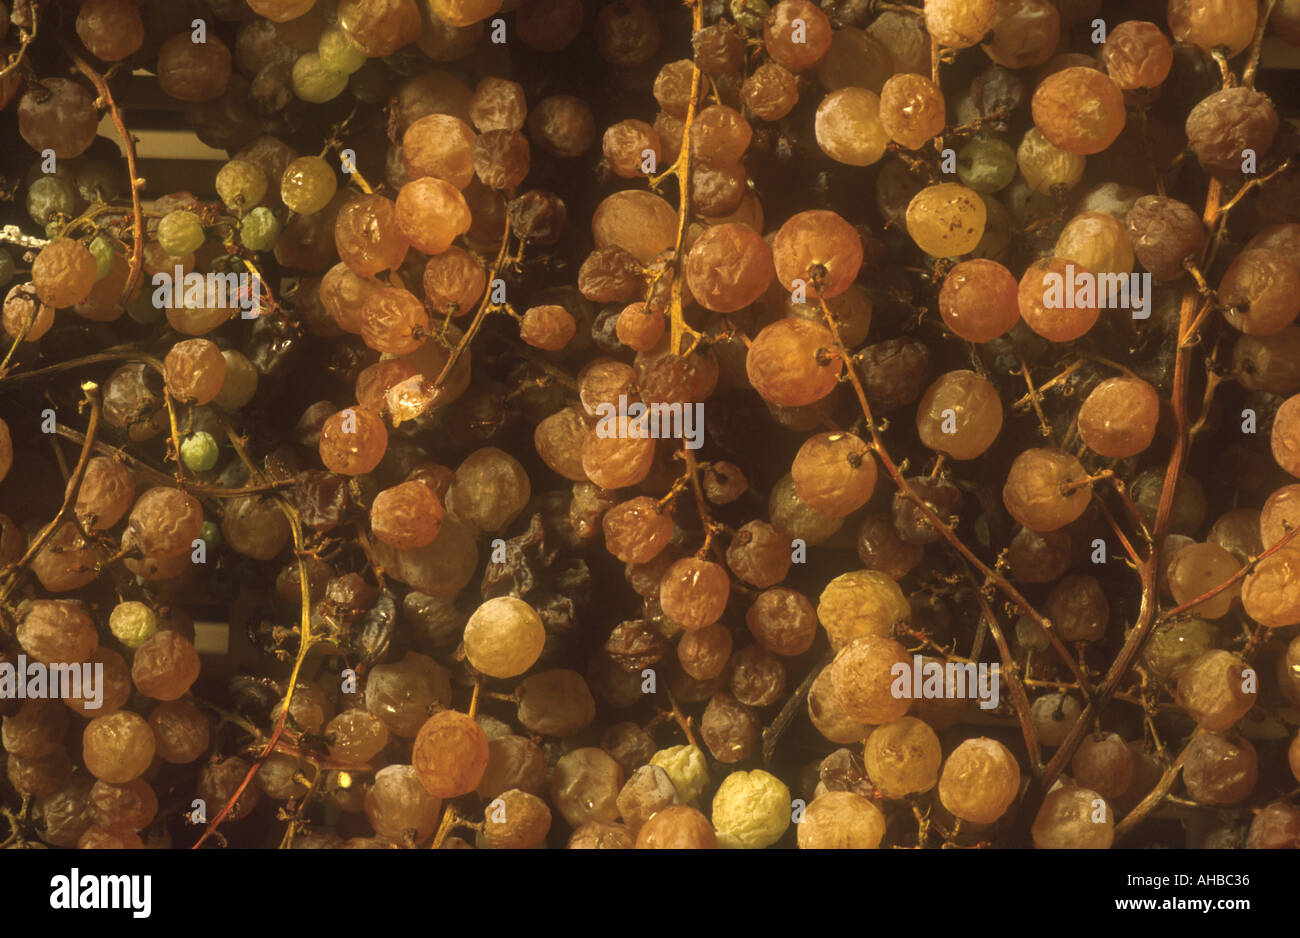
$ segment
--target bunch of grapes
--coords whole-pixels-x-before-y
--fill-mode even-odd
[[[1271,40],[1300,46],[1300,5],[1259,0],[913,0],[885,5],[843,0],[108,0],[0,2],[0,120],[17,142],[1,156],[0,667],[87,665],[103,679],[61,699],[0,699],[6,847],[585,848],[1300,846],[1300,265],[1300,97],[1260,52]],[[147,100],[174,100],[173,123],[225,157],[168,192],[131,121]]]

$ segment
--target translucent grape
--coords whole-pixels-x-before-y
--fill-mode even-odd
[[[665,574],[661,582],[659,597],[664,613],[686,629],[700,629],[717,621],[725,609],[730,590],[730,582],[725,569],[718,564],[696,558],[684,558],[674,563]]]
[[[1031,127],[1025,134],[1016,152],[1017,164],[1028,185],[1033,192],[1047,192],[1057,185],[1068,189],[1077,184],[1082,177],[1087,159],[1082,155],[1063,149],[1048,139],[1038,127]]]
[[[944,807],[956,817],[978,824],[989,824],[999,819],[1006,811],[1019,793],[1020,781],[1019,767],[1010,751],[996,740],[982,737],[966,739],[951,753],[944,764],[938,787],[939,797]]]
[[[692,295],[706,308],[719,312],[731,312],[749,305],[763,295],[775,275],[771,250],[761,236],[749,228],[738,224],[721,224],[710,227],[698,238],[687,256],[684,271]]]
[[[828,328],[802,319],[788,317],[769,324],[753,338],[746,357],[746,371],[752,385],[766,401],[787,406],[800,406],[816,402],[830,393],[836,385],[842,363],[834,348],[834,339]]]
[[[1217,544],[1195,543],[1184,547],[1175,554],[1169,565],[1167,574],[1169,586],[1175,602],[1184,604],[1223,584],[1240,569],[1241,563],[1232,553]],[[1237,585],[1222,590],[1213,597],[1191,607],[1188,611],[1204,619],[1215,620],[1226,615],[1241,587]]]
[[[1069,152],[1084,155],[1096,153],[1109,147],[1123,130],[1126,116],[1122,92],[1109,77],[1094,68],[1072,67],[1051,74],[1040,83],[1032,99],[1033,123],[1054,145]]]
[[[848,716],[868,725],[876,725],[898,719],[906,714],[912,703],[911,697],[896,697],[891,690],[895,681],[893,670],[896,665],[910,666],[910,660],[902,646],[890,639],[875,635],[868,635],[854,639],[840,650],[830,666],[833,694]]]
[[[809,437],[801,446],[792,465],[791,474],[800,499],[812,510],[829,517],[842,517],[855,511],[869,500],[875,487],[877,471],[874,459],[865,443],[853,434],[839,433],[822,433]]]
[[[1070,342],[1087,333],[1096,323],[1101,314],[1096,289],[1083,293],[1079,288],[1082,282],[1073,266],[1063,258],[1047,257],[1034,262],[1026,271],[1018,284],[1018,302],[1021,319],[1036,333],[1052,342]]]
[[[1226,46],[1230,57],[1246,49],[1254,34],[1257,20],[1257,5],[1246,0],[1170,0],[1167,13],[1169,27],[1175,40],[1194,44],[1208,52],[1217,46]]]
[[[1118,24],[1108,31],[1100,56],[1107,73],[1120,89],[1126,90],[1155,88],[1164,82],[1173,64],[1173,49],[1169,40],[1154,23],[1130,20]]]
[[[322,463],[331,471],[346,475],[359,475],[372,471],[379,463],[387,449],[388,435],[383,420],[370,411],[359,407],[342,410],[327,418],[321,430],[319,448]]]
[[[1033,823],[1032,832],[1035,847],[1039,849],[1108,849],[1114,840],[1114,815],[1099,793],[1084,787],[1063,786],[1048,793]]]
[[[926,0],[924,7],[925,26],[928,33],[941,45],[953,48],[967,48],[981,41],[995,23],[996,9],[995,0]]]
[[[1009,512],[1024,526],[1040,533],[1053,531],[1073,521],[1083,513],[1092,497],[1087,485],[1070,487],[1088,475],[1076,458],[1062,451],[1046,448],[1036,448],[1023,451],[1013,463],[1003,490],[1003,500]]]
[[[409,481],[384,490],[376,495],[370,510],[371,527],[377,539],[396,548],[407,550],[422,547],[433,541],[440,529],[444,513],[442,503],[428,486],[419,481]]]
[[[1179,679],[1177,687],[1177,701],[1204,728],[1216,732],[1228,729],[1253,708],[1256,696],[1253,674],[1247,678],[1247,665],[1239,658],[1228,651],[1214,650],[1205,653],[1188,664]]]
[[[1107,458],[1122,459],[1137,455],[1150,446],[1156,432],[1160,406],[1157,392],[1150,384],[1137,377],[1119,377],[1106,380],[1093,389],[1080,407],[1078,415],[1078,430],[1080,438],[1094,451]]]
[[[867,166],[878,162],[884,154],[890,135],[882,119],[881,98],[866,88],[848,87],[831,92],[823,99],[816,112],[815,125],[816,140],[823,152],[838,162],[853,166]],[[909,128],[898,130],[912,140],[918,132]]]
[[[913,197],[906,210],[906,222],[908,233],[920,249],[935,257],[953,257],[972,252],[983,236],[987,217],[985,204],[976,192],[957,183],[942,183],[924,188]]]
[[[993,444],[1002,428],[1003,414],[1001,399],[991,382],[972,371],[953,371],[940,376],[926,391],[918,407],[916,422],[919,435],[924,445],[957,459],[972,459],[982,454]]]
[[[946,122],[945,101],[942,91],[926,77],[914,74],[903,73],[892,76],[884,83],[878,102],[880,120],[891,139],[909,149],[918,150],[927,142],[942,133]]]
[[[465,628],[464,639],[466,654],[471,664],[478,670],[493,677],[503,678],[519,676],[534,664],[541,653],[546,636],[541,620],[530,605],[513,597],[500,597],[486,601],[471,616]]]
[[[864,751],[864,765],[873,783],[887,798],[901,799],[910,794],[928,791],[938,783],[942,756],[938,737],[927,723],[914,717],[907,716],[877,727],[867,739]]]
[[[1047,0],[999,0],[989,40],[982,44],[982,48],[993,61],[1011,70],[1041,64],[1053,55],[1060,39],[1060,16],[1055,5]]]
[[[328,205],[337,191],[337,178],[333,169],[324,159],[314,156],[307,156],[294,159],[285,169],[281,181],[281,197],[287,207],[295,213],[309,215],[320,211]]]
[[[862,264],[863,252],[861,240],[852,226],[836,213],[822,210],[800,212],[791,217],[778,231],[772,245],[773,258],[779,282],[789,291],[798,288],[796,281],[802,281],[810,293],[812,287],[819,284],[822,298],[830,299],[846,291],[856,278]]]
[[[831,43],[832,29],[829,18],[810,0],[781,0],[768,15],[763,27],[764,45],[769,56],[778,64],[794,72],[812,67],[825,55]]]

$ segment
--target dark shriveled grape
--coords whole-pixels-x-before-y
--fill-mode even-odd
[[[1260,157],[1271,147],[1278,125],[1278,115],[1266,96],[1244,87],[1234,87],[1212,94],[1196,105],[1187,117],[1185,129],[1189,145],[1205,170],[1220,174],[1236,174],[1242,170],[1243,150],[1251,149]]]

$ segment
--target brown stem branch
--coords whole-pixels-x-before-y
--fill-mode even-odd
[[[670,352],[675,355],[682,355],[681,340],[683,335],[689,333],[698,342],[699,335],[685,324],[682,294],[682,257],[690,216],[693,149],[692,129],[697,110],[702,74],[698,66],[692,62],[692,74],[690,96],[683,128],[681,150],[671,170],[678,180],[679,197],[678,224],[674,253],[674,276],[670,288],[669,316],[670,320]],[[703,24],[703,0],[692,0],[692,32],[699,32]]]
[[[1253,89],[1255,76],[1259,65],[1263,40],[1267,25],[1276,4],[1277,0],[1265,0],[1257,22],[1256,31],[1252,41],[1248,58],[1243,72],[1242,81],[1243,85]]]
[[[1192,742],[1204,731],[1198,728],[1171,765],[1167,768],[1154,788],[1116,825],[1114,839],[1116,843],[1133,830],[1164,800],[1171,790],[1191,749]]]
[[[40,18],[39,13],[39,3],[32,3],[30,8],[32,27],[29,33],[26,29],[20,31],[20,43],[18,49],[10,55],[10,60],[0,71],[0,79],[17,69],[23,61],[27,49],[37,37]]]
[[[1137,622],[1109,668],[1094,698],[1087,702],[1078,720],[1049,763],[1037,788],[1032,788],[1026,797],[1027,817],[1033,817],[1043,797],[1071,759],[1085,736],[1091,732],[1102,711],[1116,693],[1157,623],[1157,574],[1159,559],[1159,547],[1168,531],[1176,488],[1182,473],[1190,441],[1187,414],[1187,389],[1189,377],[1191,348],[1183,343],[1193,323],[1198,292],[1193,285],[1184,289],[1180,308],[1171,403],[1174,412],[1176,428],[1174,444],[1164,478],[1152,533],[1152,548],[1139,569],[1142,585],[1141,603]],[[1217,217],[1221,194],[1219,181],[1212,179],[1209,185],[1202,217],[1203,224],[1209,229]]]
[[[197,850],[209,837],[214,835],[220,825],[233,809],[239,798],[267,758],[273,753],[284,732],[302,667],[313,644],[310,621],[311,601],[309,577],[305,562],[305,543],[298,512],[285,500],[277,495],[275,502],[290,523],[299,575],[301,612],[299,646],[279,715],[272,732],[259,758],[255,760],[241,783],[192,848]],[[249,458],[233,428],[222,419],[223,426],[237,453],[249,469],[251,478],[261,482],[261,474]]]
[[[106,79],[91,66],[71,47],[66,48],[77,69],[92,82],[100,99],[106,107],[119,134],[122,138],[127,160],[132,204],[133,231],[131,260],[127,279],[123,287],[122,298],[128,299],[133,295],[141,280],[145,228],[140,193],[145,181],[139,175],[135,142],[114,99]]]
[[[1234,574],[1213,588],[1165,613],[1159,620],[1162,622],[1188,612],[1202,603],[1211,599],[1223,591],[1230,588],[1250,574],[1259,562],[1282,549],[1300,533],[1300,526],[1286,532],[1282,538],[1238,569]]]
[[[430,390],[435,391],[441,388],[472,341],[493,306],[491,299],[493,291],[493,283],[501,269],[506,257],[511,233],[510,221],[507,217],[502,235],[501,245],[492,267],[488,274],[487,285],[484,295],[472,320],[461,339],[437,376],[431,384]]]
[[[1037,772],[1042,771],[1042,752],[1030,714],[1030,704],[1024,688],[1017,675],[1018,667],[995,614],[968,567],[963,570],[976,586],[975,593],[983,618],[998,648],[1002,664],[1001,674],[1006,678],[1021,730],[1033,769]]]
[[[61,505],[53,520],[45,526],[19,559],[5,569],[11,577],[0,592],[0,602],[8,598],[17,582],[17,574],[31,562],[50,539],[60,528],[75,504],[84,478],[101,418],[101,399],[99,386],[93,382],[84,382],[81,386],[84,395],[83,406],[90,406],[90,414],[85,438],[79,458],[68,485]]]
[[[904,478],[901,471],[889,455],[874,419],[864,388],[841,337],[838,325],[826,304],[821,291],[817,289],[817,295],[824,319],[832,335],[836,352],[845,364],[845,370],[857,398],[871,436],[876,455],[899,490],[916,505],[917,509],[948,543],[985,577],[991,581],[1037,625],[1053,648],[1075,677],[1085,698],[1091,698],[1089,683],[1078,663],[1065,647],[1048,620],[1044,617],[1002,576],[982,561],[928,505]]]

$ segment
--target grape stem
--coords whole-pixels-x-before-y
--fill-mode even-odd
[[[133,232],[131,257],[128,274],[121,296],[125,300],[133,296],[141,280],[145,228],[140,193],[145,181],[139,174],[135,139],[128,129],[105,78],[86,62],[73,48],[64,46],[77,69],[91,81],[95,88],[100,100],[107,109],[124,145],[128,167],[132,206]],[[179,470],[179,450],[176,455]]]
[[[786,701],[770,725],[762,731],[762,750],[764,767],[770,768],[775,749],[781,737],[804,704],[812,685],[833,657],[828,652],[819,663],[813,667]]]
[[[100,423],[102,410],[100,388],[95,382],[88,381],[82,383],[83,400],[82,407],[90,407],[90,413],[86,434],[78,461],[66,489],[62,503],[53,520],[49,522],[33,540],[21,557],[3,569],[9,578],[0,589],[0,603],[4,603],[17,586],[19,573],[30,564],[49,540],[60,528],[75,504],[84,479]]]
[[[0,844],[0,849],[8,849],[15,846],[20,847],[25,844],[22,834],[20,823],[9,808],[0,805],[0,817],[4,817],[10,828],[10,834]]]
[[[452,830],[465,820],[459,814],[454,806],[449,803],[444,807],[441,821],[429,849],[439,849]]]
[[[1067,496],[1082,488],[1089,487],[1097,482],[1114,479],[1114,470],[1104,469],[1097,473],[1080,479],[1062,483],[1059,487],[1059,491],[1063,496]]]
[[[1043,767],[1041,747],[1031,717],[1030,703],[1019,675],[1019,667],[1012,654],[1001,627],[993,610],[983,594],[983,588],[977,586],[974,593],[981,610],[982,616],[997,646],[1002,663],[1001,676],[1007,680],[1020,727],[1034,772],[1041,772]],[[965,574],[975,583],[975,579],[968,567],[963,566]],[[992,581],[986,580],[986,586]]]
[[[286,724],[302,667],[313,644],[310,619],[311,602],[309,576],[305,562],[306,552],[302,528],[297,511],[288,501],[277,495],[275,499],[277,506],[288,520],[291,530],[300,582],[300,639],[298,651],[289,678],[280,714],[274,725],[273,730],[260,756],[255,760],[239,785],[191,849],[199,849],[208,838],[216,834],[219,826],[233,809],[242,794],[266,760],[273,753],[286,729]],[[219,416],[220,421],[236,453],[249,470],[250,478],[259,483],[265,481],[256,466],[249,457],[241,440],[227,421]]]
[[[871,412],[870,405],[853,361],[844,344],[837,324],[826,303],[821,288],[814,288],[826,323],[832,335],[836,351],[845,364],[845,370],[857,398],[873,442],[873,449],[898,489],[915,504],[918,510],[946,541],[983,575],[993,583],[1038,626],[1054,649],[1074,675],[1085,698],[1091,698],[1088,680],[1075,659],[1064,646],[1049,621],[1044,617],[1003,577],[979,559],[943,519],[938,516],[904,478],[899,467],[889,455]]]
[[[1129,558],[1130,565],[1136,570],[1143,561],[1130,540],[1118,523],[1107,505],[1099,498],[1096,502],[1112,530],[1113,530]],[[1150,546],[1150,536],[1141,520],[1136,508],[1127,494],[1120,486],[1118,480],[1112,479],[1116,484],[1117,492],[1130,508],[1139,525],[1139,529]]]
[[[1246,194],[1255,188],[1263,185],[1289,168],[1293,157],[1288,158],[1264,176],[1257,176],[1247,180],[1235,194],[1219,208],[1216,218],[1216,222],[1234,208]]]
[[[18,334],[14,339],[8,352],[0,363],[0,380],[3,379],[10,361],[34,324],[36,319],[39,314],[41,305],[39,301],[34,304],[31,312],[24,322]]]
[[[1213,598],[1242,580],[1254,570],[1259,562],[1274,554],[1290,543],[1300,532],[1300,526],[1288,530],[1282,538],[1238,569],[1234,574],[1221,583],[1198,596],[1170,610],[1160,617],[1159,624],[1191,611],[1195,607]]]
[[[1154,788],[1115,826],[1114,841],[1117,842],[1128,834],[1168,796],[1191,750],[1191,745],[1205,730],[1198,728],[1171,765],[1164,772]]]
[[[1046,794],[1092,729],[1133,665],[1157,623],[1157,576],[1160,548],[1169,527],[1176,488],[1182,475],[1190,442],[1187,400],[1191,347],[1187,342],[1196,323],[1195,311],[1200,288],[1194,283],[1185,287],[1180,306],[1171,401],[1176,427],[1175,439],[1163,481],[1148,556],[1138,569],[1142,591],[1138,619],[1111,665],[1095,697],[1087,701],[1080,717],[1058,749],[1037,784],[1030,787],[1025,796],[1025,818],[1033,819]],[[1217,178],[1210,178],[1201,222],[1208,229],[1212,228],[1220,216],[1221,187]],[[1148,813],[1173,783],[1173,777],[1167,772],[1166,776],[1144,803]],[[1225,87],[1231,74],[1226,72]]]
[[[690,718],[683,714],[670,690],[664,688],[672,710],[666,712],[667,716],[674,720],[683,732],[691,746],[698,748],[698,743],[692,730]]]
[[[688,480],[693,492],[698,513],[705,532],[704,542],[697,553],[698,557],[707,559],[713,539],[722,527],[714,522],[710,514],[699,477],[698,465],[693,452],[684,442],[680,452],[686,466],[685,478]]]
[[[1030,370],[1022,355],[1017,351],[1017,356],[1021,366],[1019,373],[1023,376],[1028,392],[1026,396],[1032,406],[1040,425],[1040,431],[1045,439],[1055,443],[1053,431],[1041,407],[1041,393],[1035,389]]]
[[[504,264],[512,232],[508,215],[504,223],[500,248],[487,278],[487,287],[472,321],[445,364],[431,385],[431,390],[435,391],[441,388],[478,331],[488,314],[495,306],[491,299],[494,290],[492,286]]]
[[[185,485],[185,490],[194,496],[217,498],[234,498],[291,488],[295,483],[291,480],[278,480],[235,488],[194,484]],[[154,485],[174,485],[173,478],[122,450],[100,441],[94,441],[94,450],[101,455],[112,457],[130,466],[134,472],[149,479]],[[55,434],[77,443],[83,443],[87,436],[73,428],[57,423]]]
[[[1061,372],[1037,387],[1036,395],[1040,398],[1045,391],[1063,382],[1073,373],[1083,366],[1085,360],[1081,359],[1072,363]],[[1021,397],[1010,406],[1015,410],[1022,410],[1032,402],[1035,394],[1031,392]]]
[[[27,4],[31,19],[32,28],[29,33],[26,29],[20,29],[20,44],[18,49],[10,55],[9,61],[0,72],[0,79],[14,71],[24,60],[26,50],[37,37],[39,22],[39,1]]]
[[[692,74],[690,94],[682,134],[681,148],[676,160],[669,168],[652,180],[652,185],[671,174],[678,180],[679,198],[678,221],[673,260],[674,274],[670,289],[669,313],[671,333],[671,352],[676,355],[682,355],[681,340],[684,334],[692,335],[692,344],[685,353],[692,351],[701,338],[700,334],[685,324],[682,296],[682,254],[690,216],[692,153],[692,130],[700,94],[702,74],[698,66],[692,61]],[[692,34],[699,31],[703,24],[703,0],[691,0],[692,16]]]

